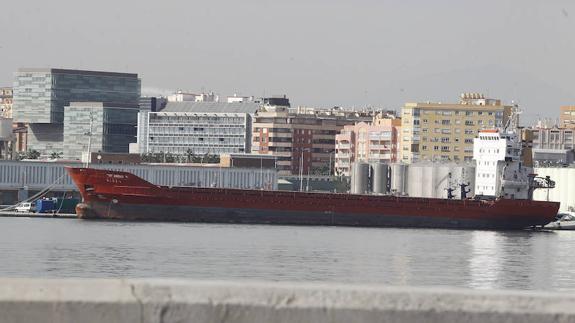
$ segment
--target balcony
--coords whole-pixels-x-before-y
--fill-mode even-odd
[[[370,144],[369,147],[370,150],[389,150],[391,149],[391,145],[376,145]]]
[[[371,160],[377,161],[382,160],[391,160],[392,156],[391,154],[370,154],[368,158],[371,162]]]

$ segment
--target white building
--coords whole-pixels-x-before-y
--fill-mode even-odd
[[[175,93],[167,97],[168,102],[219,102],[219,96],[212,92],[206,93],[197,94],[193,93],[187,93],[180,90]]]
[[[249,102],[253,102],[255,97],[239,96],[236,94],[232,95],[234,96],[228,96],[227,99],[227,103],[236,103]]]
[[[190,102],[171,102],[160,112],[154,112],[144,111],[140,112],[138,120],[138,153],[157,153],[162,152],[183,155],[190,151],[196,154],[246,153],[251,151],[252,131],[252,116],[259,107],[259,104],[249,103]]]

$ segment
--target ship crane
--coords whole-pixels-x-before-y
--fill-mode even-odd
[[[529,174],[529,199],[533,201],[533,192],[537,189],[547,189],[547,201],[549,201],[549,190],[553,188],[555,188],[555,181],[551,180],[550,176],[542,177],[537,176],[537,174]]]

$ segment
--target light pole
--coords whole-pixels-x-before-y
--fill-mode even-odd
[[[263,191],[264,188],[263,171],[263,159],[261,155],[260,158],[260,186]]]
[[[299,170],[300,180],[300,192],[303,191],[303,167],[304,163],[303,162],[304,152],[307,151],[311,151],[310,148],[300,148],[300,166]],[[309,167],[308,165],[307,184],[307,189],[309,189]]]

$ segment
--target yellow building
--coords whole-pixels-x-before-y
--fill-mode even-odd
[[[575,128],[575,106],[563,106],[561,107],[560,108],[560,126],[563,127],[571,128]]]
[[[486,98],[482,95],[477,93],[463,93],[459,103],[406,103],[402,109],[402,125],[400,138],[400,160],[405,163],[410,163],[418,161],[471,161],[473,154],[473,141],[480,129],[487,129],[501,127],[505,125],[511,114],[512,106],[502,105],[500,100]]]

